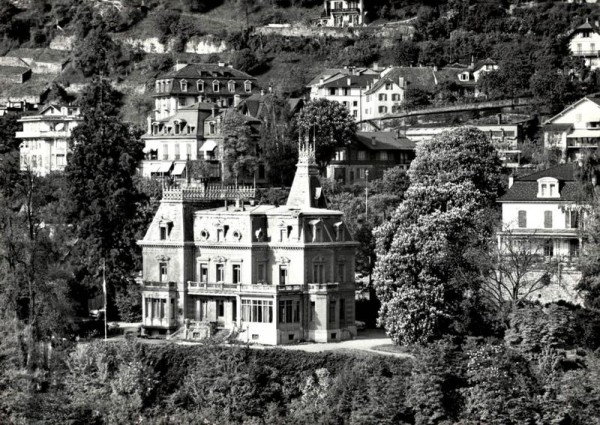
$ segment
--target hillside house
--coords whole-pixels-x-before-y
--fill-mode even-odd
[[[66,166],[69,152],[68,141],[72,131],[82,120],[79,107],[50,105],[42,110],[39,115],[25,116],[17,121],[23,125],[23,130],[16,133],[16,138],[21,140],[20,149],[20,158],[21,170],[29,170],[37,175],[44,176],[50,173],[63,171]]]
[[[508,238],[513,242],[523,240],[531,244],[532,250],[531,255],[538,256],[541,262],[553,262],[558,273],[551,285],[536,298],[543,302],[551,302],[561,299],[573,302],[581,302],[576,293],[575,287],[581,276],[579,266],[579,258],[582,248],[581,228],[585,217],[585,205],[581,204],[580,184],[575,180],[574,173],[576,164],[568,163],[522,177],[511,179],[507,193],[499,199],[502,209],[503,230],[497,233],[500,251],[506,250],[506,245]]]
[[[525,126],[531,120],[528,118],[518,118],[514,120],[509,117],[500,114],[495,117],[491,117],[487,120],[479,120],[462,124],[477,128],[486,134],[496,149],[505,167],[512,168],[516,168],[520,167],[520,160],[521,152],[517,146],[525,140]],[[454,130],[459,125],[454,125],[434,123],[432,124],[416,124],[405,127],[399,128],[400,133],[407,138],[416,143],[420,141],[429,139],[444,132]]]
[[[216,105],[220,108],[226,108],[236,106],[244,99],[259,91],[255,78],[222,63],[217,64],[200,63],[196,64],[177,64],[174,70],[158,77],[154,83],[155,119],[163,119],[175,114],[179,108],[199,103],[211,103]]]
[[[415,143],[404,137],[399,136],[398,132],[357,132],[356,136],[348,146],[339,149],[326,170],[327,177],[343,184],[366,183],[368,174],[370,180],[381,177],[386,169],[398,166],[407,171],[415,155]]]
[[[559,153],[561,161],[575,161],[583,157],[586,153],[594,151],[598,148],[600,140],[600,98],[592,96],[586,96],[566,108],[558,114],[548,120],[543,124],[544,144],[546,150],[554,150]]]
[[[591,23],[586,20],[586,22],[573,30],[569,36],[569,46],[571,53],[571,55],[577,58],[581,58],[590,69],[594,70],[600,67],[600,29],[597,21]]]
[[[355,318],[355,289],[354,276],[356,243],[347,229],[340,211],[327,210],[314,159],[314,148],[306,142],[300,148],[297,170],[286,205],[249,205],[244,201],[255,196],[251,188],[183,187],[164,191],[160,206],[142,242],[143,271],[142,278],[143,334],[170,334],[173,338],[200,339],[219,333],[246,342],[275,345],[307,341],[328,342],[346,340],[356,335]],[[206,202],[215,199],[225,200],[225,207],[206,209]],[[228,205],[227,200],[235,200],[235,205]]]
[[[357,27],[365,24],[365,15],[364,0],[324,0],[324,9],[319,19],[315,19],[318,26],[331,27]]]

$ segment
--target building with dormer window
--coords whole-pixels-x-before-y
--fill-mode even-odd
[[[347,229],[341,212],[327,209],[314,159],[314,150],[309,143],[302,142],[296,174],[286,205],[248,205],[247,200],[254,196],[254,189],[241,187],[204,187],[186,186],[176,189],[165,190],[160,206],[143,240],[139,242],[143,257],[143,330],[145,334],[168,334],[185,339],[199,339],[221,332],[247,342],[275,345],[308,340],[321,342],[338,341],[350,338],[356,334],[354,302],[355,292],[354,276],[356,243]],[[225,200],[225,207],[207,209],[207,201]]]
[[[588,206],[583,200],[579,182],[575,179],[574,174],[577,163],[568,163],[522,177],[511,179],[507,193],[499,201],[502,207],[502,231],[497,233],[499,246],[502,251],[507,239],[527,241],[541,261],[555,263],[558,272],[556,279],[561,280],[549,287],[542,300],[547,302],[562,299],[579,302],[574,288],[581,277],[579,266],[579,259],[582,249],[582,240],[581,231]]]
[[[171,71],[157,77],[154,84],[155,119],[162,119],[174,115],[179,108],[189,106],[200,102],[216,104],[220,108],[226,108],[239,105],[240,101],[259,91],[255,78],[245,73],[223,63],[215,64],[199,63],[197,64],[179,64]]]

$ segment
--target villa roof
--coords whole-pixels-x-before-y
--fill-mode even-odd
[[[382,131],[378,132],[356,132],[356,140],[370,150],[414,150],[416,143],[405,137],[397,137],[395,132],[387,132]]]
[[[366,87],[376,79],[380,76],[371,74],[363,75],[340,75],[331,78],[325,82],[321,87],[328,88],[362,87]],[[348,80],[350,80],[350,84],[348,84]]]
[[[549,201],[556,202],[562,202],[567,201],[574,202],[580,200],[580,185],[575,179],[574,172],[577,165],[574,163],[566,163],[544,170],[540,171],[524,176],[515,179],[511,187],[504,196],[499,199],[499,202],[545,202]],[[551,177],[559,180],[559,190],[560,198],[552,198],[548,199],[538,198],[538,184],[537,180],[545,177]]]
[[[196,63],[194,64],[189,64],[178,70],[173,70],[159,76],[157,79],[164,79],[168,78],[181,79],[203,79],[212,80],[216,79],[220,80],[239,79],[256,81],[256,78],[246,73],[231,67],[212,63]]]

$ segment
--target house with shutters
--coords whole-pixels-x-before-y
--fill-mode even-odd
[[[254,128],[254,134],[258,132],[256,127],[261,124],[259,120],[243,114],[233,109],[220,110],[219,105],[203,102],[179,108],[174,115],[161,119],[147,118],[147,132],[141,137],[144,144],[144,160],[140,162],[139,173],[143,176],[163,180],[170,183],[180,183],[189,182],[197,177],[198,170],[202,169],[202,179],[219,179],[224,176],[223,163],[223,122],[228,114],[238,114],[245,124]],[[255,177],[250,175],[250,179],[256,182],[262,182],[265,178],[264,164],[260,163]],[[257,143],[254,148],[257,152]]]
[[[260,91],[257,85],[256,78],[223,63],[214,64],[210,63],[198,63],[194,64],[179,64],[171,71],[157,77],[154,84],[155,119],[163,119],[175,114],[178,109],[198,103],[211,103],[216,105],[220,108],[225,108],[237,106],[244,99]]]
[[[569,106],[559,113],[545,122],[542,127],[544,140],[544,146],[546,150],[552,150],[557,152],[562,162],[571,161],[576,161],[585,156],[587,153],[595,151],[598,147],[600,142],[600,98],[593,96],[586,96]]]
[[[304,141],[299,146],[299,162],[286,205],[256,205],[249,201],[256,195],[251,187],[187,186],[164,190],[161,203],[140,245],[142,249],[143,265],[142,281],[143,333],[149,335],[166,335],[170,338],[201,339],[218,333],[245,342],[275,345],[307,341],[328,342],[349,339],[356,335],[355,318],[355,250],[357,246],[344,222],[343,213],[327,209],[314,158],[314,148],[310,142]],[[214,201],[225,202],[225,206],[209,208]]]
[[[50,173],[63,171],[66,166],[69,152],[68,141],[74,128],[83,120],[80,114],[80,107],[70,106],[49,105],[37,115],[24,116],[17,121],[22,125],[22,130],[16,132],[15,137],[20,140],[20,170],[29,170],[38,176],[44,176]]]
[[[342,184],[365,184],[369,180],[381,178],[385,170],[394,167],[400,167],[407,171],[415,155],[415,143],[407,138],[394,131],[380,131],[376,132],[358,132],[349,145],[338,149],[326,170],[326,177]]]
[[[581,231],[586,217],[587,204],[582,201],[581,184],[575,180],[576,163],[567,163],[558,166],[517,178],[510,178],[508,192],[498,200],[502,208],[502,230],[497,233],[499,247],[501,252],[507,249],[507,241],[526,241],[532,250],[531,254],[537,256],[540,262],[554,264],[557,272],[554,281],[537,298],[544,303],[561,299],[573,302],[581,302],[575,290],[577,284],[581,277],[579,258],[583,248]]]
[[[590,67],[591,71],[600,67],[600,28],[597,21],[590,23],[587,19],[586,22],[573,30],[569,36],[569,48],[572,56],[583,60],[586,66]]]

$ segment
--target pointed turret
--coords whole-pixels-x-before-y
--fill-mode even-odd
[[[288,208],[300,209],[311,208],[326,208],[326,203],[319,177],[319,172],[315,160],[315,149],[314,140],[311,142],[308,134],[303,141],[299,135],[298,145],[299,159],[297,164],[297,168],[293,182],[286,204]]]

